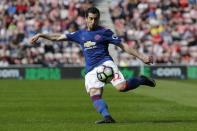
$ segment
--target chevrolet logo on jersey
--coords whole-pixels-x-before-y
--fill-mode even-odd
[[[95,42],[88,41],[84,43],[84,47],[88,48],[92,47],[96,45],[96,42]]]

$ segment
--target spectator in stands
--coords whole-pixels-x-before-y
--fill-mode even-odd
[[[174,0],[170,1],[154,0],[142,0],[138,1],[134,0],[121,0],[118,2],[113,2],[109,8],[116,32],[120,36],[131,46],[139,44],[144,46],[140,46],[139,50],[146,51],[156,56],[156,63],[179,64],[197,64],[195,51],[197,50],[197,34],[196,36],[197,28],[196,24],[197,20],[197,10],[196,1],[192,0]],[[120,52],[119,62],[120,60],[120,66],[129,65],[126,59]],[[132,61],[136,63],[134,59]]]
[[[0,48],[0,66],[7,66],[11,64],[21,64],[25,65],[30,64],[41,64],[44,66],[64,66],[64,62],[67,66],[67,64],[83,65],[83,58],[80,52],[80,48],[76,46],[72,46],[72,43],[60,43],[55,46],[50,45],[50,42],[39,41],[37,45],[34,47],[27,42],[27,38],[33,36],[37,32],[47,33],[52,32],[61,32],[66,30],[69,32],[73,32],[79,28],[83,28],[85,24],[84,19],[85,16],[83,12],[94,4],[91,0],[66,0],[68,1],[61,0],[57,1],[51,0],[45,1],[23,0],[16,0],[12,1],[8,0],[1,0],[0,3]],[[68,48],[73,52],[71,56],[65,55]]]

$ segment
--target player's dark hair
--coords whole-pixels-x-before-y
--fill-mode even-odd
[[[97,18],[100,18],[100,11],[95,7],[92,7],[88,8],[85,14],[85,15],[87,18],[89,13],[95,14],[99,17]]]

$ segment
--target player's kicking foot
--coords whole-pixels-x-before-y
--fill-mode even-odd
[[[95,124],[102,124],[111,123],[115,123],[116,122],[111,116],[107,116],[102,120],[96,121]]]
[[[142,78],[144,80],[144,84],[142,85],[146,85],[151,87],[155,87],[156,85],[156,83],[154,79],[146,77],[147,76],[141,75],[140,78]]]

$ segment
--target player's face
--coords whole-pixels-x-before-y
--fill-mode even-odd
[[[98,25],[99,21],[99,17],[96,15],[98,14],[88,13],[88,16],[86,18],[87,26],[88,30],[94,30]]]

